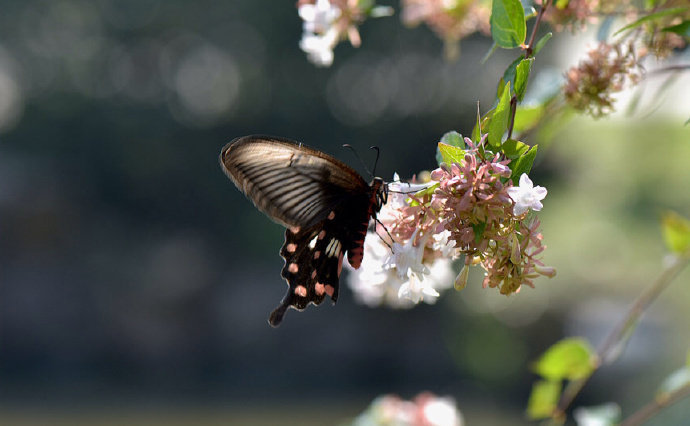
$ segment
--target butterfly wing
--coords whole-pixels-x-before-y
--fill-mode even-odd
[[[306,227],[322,220],[338,204],[346,200],[349,196],[369,192],[369,187],[359,174],[342,162],[322,152],[306,147],[284,138],[261,136],[248,136],[236,139],[225,147],[221,153],[221,163],[225,172],[235,184],[259,209],[275,221],[287,227]]]
[[[281,275],[286,279],[289,288],[280,305],[274,310],[269,319],[271,326],[279,325],[288,307],[303,311],[309,303],[320,304],[328,294],[335,304],[338,294],[339,280],[344,254],[348,252],[348,259],[353,267],[359,267],[362,256],[362,246],[370,218],[373,213],[378,186],[371,188],[357,172],[333,157],[283,138],[260,136],[248,136],[237,139],[226,146],[221,153],[221,163],[225,172],[242,192],[262,211],[275,221],[287,227],[281,255],[286,261]]]

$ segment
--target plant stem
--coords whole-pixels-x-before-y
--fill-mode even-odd
[[[587,377],[569,382],[564,391],[554,415],[563,415],[594,372],[603,364],[610,364],[622,353],[624,344],[631,335],[637,324],[640,317],[649,306],[669,285],[673,280],[690,262],[690,255],[678,257],[674,263],[665,269],[653,284],[637,298],[624,317],[606,338],[597,352],[597,364],[593,370]]]
[[[516,113],[517,107],[517,99],[516,95],[511,96],[510,105],[510,121],[508,130],[507,139],[511,139],[513,131]]]
[[[673,404],[690,395],[690,384],[686,384],[686,385],[672,392],[656,398],[646,405],[641,408],[622,422],[621,422],[619,426],[635,426],[643,423],[656,414],[664,408]]]
[[[546,0],[539,11],[527,45],[525,49],[524,58],[527,59],[533,55],[533,49],[536,36],[543,16],[551,1],[552,0]],[[511,139],[513,131],[518,102],[516,95],[512,95],[510,102],[510,122],[508,130],[507,139]]]
[[[542,6],[539,11],[534,25],[526,48],[524,57],[527,59],[532,56],[533,52],[534,43],[536,38],[537,31],[540,25],[543,16],[546,10],[550,4],[551,0],[547,0]]]

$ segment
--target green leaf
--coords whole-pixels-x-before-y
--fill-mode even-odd
[[[484,231],[485,231],[487,224],[486,222],[479,222],[481,223],[471,225],[473,229],[474,233],[474,235],[475,243],[479,243],[482,240]]]
[[[561,392],[561,385],[560,381],[539,381],[534,384],[528,401],[527,412],[528,417],[533,420],[538,419],[542,419],[551,417],[558,404]]]
[[[664,32],[672,32],[685,37],[690,37],[690,20],[684,20],[679,24],[667,27],[661,30]]]
[[[442,162],[449,164],[455,163],[459,163],[463,160],[465,155],[465,151],[461,148],[440,142],[438,144],[438,150],[442,158]]]
[[[481,119],[481,120],[476,123],[472,133],[472,140],[477,143],[481,138],[487,131],[488,126],[495,111],[495,109],[492,109],[485,114]]]
[[[615,403],[607,403],[602,405],[587,407],[579,407],[575,409],[573,413],[578,425],[588,425],[611,426],[618,425],[621,419],[621,408]]]
[[[498,104],[488,125],[488,140],[490,144],[496,147],[500,147],[502,138],[508,124],[510,112],[510,99],[511,97],[510,82],[507,82],[500,96]]]
[[[517,66],[514,88],[517,98],[517,100],[521,102],[524,97],[531,68],[534,58],[531,58],[522,60]]]
[[[533,128],[541,119],[545,112],[545,107],[540,104],[536,105],[529,105],[525,106],[521,105],[517,107],[515,120],[514,123],[514,132],[521,132]]]
[[[689,8],[683,7],[678,7],[676,8],[666,9],[647,15],[624,27],[614,33],[613,36],[615,36],[622,32],[635,28],[647,22],[663,17],[670,15],[679,14],[684,12]]]
[[[560,380],[564,379],[573,380],[587,377],[594,371],[596,357],[595,352],[588,342],[581,338],[566,338],[555,344],[548,349],[535,364],[535,372],[546,379],[553,380]]]
[[[471,134],[471,138],[473,142],[478,143],[481,138],[482,133],[481,124],[482,119],[479,107],[479,102],[477,105],[477,119]]]
[[[561,10],[566,8],[568,6],[569,2],[569,0],[556,0],[555,5],[556,8]]]
[[[495,43],[497,42],[493,42],[491,47],[490,48],[485,54],[479,63],[483,65],[493,54],[497,49],[498,47],[499,46]]]
[[[455,131],[451,131],[444,134],[439,142],[449,145],[462,148],[465,148],[465,143],[463,138],[461,134]]]
[[[524,155],[531,147],[517,140],[509,139],[503,143],[502,148],[503,153],[510,159],[514,160]]]
[[[657,397],[667,394],[675,392],[687,386],[690,386],[690,367],[684,366],[670,374],[661,384],[657,393]]]
[[[511,167],[512,173],[510,178],[514,185],[518,185],[519,179],[523,172],[529,174],[529,173],[537,153],[538,146],[534,145],[523,155],[518,158],[518,159],[511,163]]]
[[[523,44],[526,36],[526,29],[524,9],[520,0],[493,0],[492,5],[492,11],[490,20],[492,37],[498,46],[505,48],[514,48]]]
[[[450,162],[445,160],[443,153],[441,150],[441,144],[443,144],[452,147],[457,147],[461,149],[461,150],[465,148],[465,144],[462,135],[455,131],[451,131],[444,134],[441,139],[437,147],[436,160],[439,165],[444,162],[450,164]],[[460,158],[464,158],[464,150],[463,152]]]
[[[519,57],[509,65],[504,72],[502,79],[499,80],[497,91],[497,97],[501,96],[505,87],[506,82],[511,82],[511,86],[513,87],[515,86],[515,82],[517,70],[517,66],[525,59],[523,57]]]
[[[662,215],[662,221],[661,219],[663,237],[667,247],[671,252],[680,254],[690,252],[690,221],[683,217],[672,211],[668,211]]]
[[[548,32],[543,36],[539,39],[535,45],[533,52],[533,56],[537,55],[539,52],[544,46],[551,38],[553,34],[552,32]]]

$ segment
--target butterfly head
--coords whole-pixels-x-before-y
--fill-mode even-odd
[[[376,212],[380,211],[383,205],[387,203],[388,197],[388,186],[381,177],[374,177],[370,185],[374,202]]]

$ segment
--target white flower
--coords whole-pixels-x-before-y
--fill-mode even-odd
[[[433,287],[429,281],[424,281],[422,276],[417,276],[411,274],[407,281],[400,288],[398,292],[398,297],[402,299],[404,298],[410,300],[416,304],[425,299],[425,295],[427,298],[431,297],[434,302],[440,295]]]
[[[407,274],[400,275],[393,262],[390,248],[382,242],[381,238],[371,231],[367,236],[364,243],[364,255],[360,268],[355,270],[350,267],[348,283],[354,294],[357,301],[371,307],[386,305],[393,308],[409,308],[422,299],[414,301],[406,297],[407,294],[419,288],[419,280],[408,266]],[[447,259],[438,259],[426,269],[429,275],[424,276],[424,286],[437,290],[444,290],[452,286],[453,274],[451,261]],[[424,296],[423,301],[429,304],[433,304],[437,298],[428,291]],[[411,279],[415,280],[409,291],[405,290],[401,299],[400,290],[404,285],[408,284]]]
[[[336,29],[331,29],[322,35],[305,32],[300,41],[300,48],[307,54],[309,61],[318,66],[329,67],[333,62],[334,56],[333,49],[337,41],[338,34]]]
[[[525,173],[523,173],[520,178],[518,187],[513,187],[507,188],[508,194],[515,203],[513,213],[515,216],[519,216],[526,212],[530,208],[535,211],[540,211],[543,206],[540,200],[544,199],[547,194],[547,189],[540,186],[533,187],[533,183]]]
[[[429,270],[422,262],[425,243],[428,238],[428,234],[419,241],[417,246],[414,246],[418,228],[404,245],[394,242],[392,248],[392,254],[384,264],[384,268],[390,269],[395,268],[399,277],[403,279],[413,274],[423,280],[423,274],[430,274]]]
[[[317,0],[316,4],[303,4],[298,9],[298,13],[304,22],[303,26],[305,33],[323,33],[327,32],[333,23],[340,15],[341,11],[338,7],[331,4],[329,0]]]
[[[455,259],[459,256],[458,249],[455,248],[455,241],[450,239],[451,235],[452,235],[450,231],[445,228],[442,232],[436,233],[432,235],[433,240],[432,249],[441,253],[443,257]]]
[[[423,414],[427,424],[434,426],[460,426],[464,424],[464,421],[462,415],[457,409],[455,401],[449,397],[436,397],[425,403],[423,407]]]

